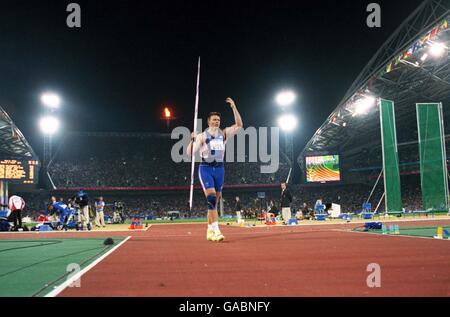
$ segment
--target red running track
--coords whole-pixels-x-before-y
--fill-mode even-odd
[[[154,225],[147,232],[123,233],[119,235],[132,235],[131,239],[82,276],[82,288],[66,288],[59,296],[139,296],[162,297],[244,297],[357,296],[450,296],[450,241],[396,236],[388,236],[349,232],[354,225],[300,226],[294,227],[245,228],[223,226],[222,230],[227,239],[221,243],[206,242],[205,225]],[[366,269],[371,262],[381,266],[381,288],[368,288],[366,281],[370,273]],[[60,236],[92,236],[93,234],[72,233]],[[120,234],[100,232],[94,235],[105,237]],[[55,234],[41,235],[42,238],[54,238]],[[427,222],[422,225],[431,226],[433,222]],[[27,233],[23,237],[30,238]]]

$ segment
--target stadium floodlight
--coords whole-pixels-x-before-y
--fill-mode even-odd
[[[60,97],[56,94],[51,92],[46,92],[41,95],[41,101],[43,104],[45,106],[52,109],[56,109],[59,108],[61,101]]]
[[[51,116],[41,117],[39,124],[42,132],[47,135],[52,135],[56,133],[59,128],[60,124],[59,120],[55,117]]]
[[[296,95],[294,92],[290,91],[283,91],[279,93],[278,93],[275,99],[278,105],[283,107],[290,106],[296,99]]]
[[[442,43],[441,43],[436,42],[432,43],[429,49],[429,53],[433,56],[437,58],[442,57],[447,49],[449,49]]]
[[[373,106],[375,105],[376,99],[375,97],[371,96],[366,96],[356,102],[354,111],[353,116],[355,116],[367,114],[368,110]]]
[[[297,126],[297,119],[294,115],[290,114],[288,114],[281,116],[278,120],[278,124],[281,129],[286,132],[290,132],[294,130]]]

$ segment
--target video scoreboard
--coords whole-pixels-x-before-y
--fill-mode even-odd
[[[306,178],[308,183],[317,183],[338,182],[341,180],[341,176],[339,162],[339,155],[327,155],[323,156],[311,156],[305,158],[306,162]]]
[[[27,160],[5,159],[0,159],[0,180],[4,180],[16,184],[35,184],[38,182],[39,166],[39,161],[35,160]]]

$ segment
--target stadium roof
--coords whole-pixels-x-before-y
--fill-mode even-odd
[[[0,158],[4,159],[6,158],[25,159],[37,159],[37,157],[31,146],[6,112],[1,106],[0,108]]]
[[[450,103],[450,55],[449,51],[450,43],[450,0],[427,0],[411,14],[377,52],[351,86],[340,103],[314,135],[303,150],[297,161],[302,166],[304,156],[312,154],[323,154],[333,152],[343,154],[355,153],[366,147],[378,147],[381,143],[379,112],[375,101],[365,114],[359,114],[355,111],[358,104],[368,96],[395,101],[397,135],[400,143],[417,139],[417,126],[415,104],[422,102],[442,102],[444,106],[445,123],[450,117],[450,111],[446,109]],[[438,58],[430,55],[430,46],[444,44],[444,54]],[[446,129],[447,135],[450,127],[448,123]]]

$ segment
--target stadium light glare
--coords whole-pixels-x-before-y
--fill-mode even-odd
[[[47,135],[52,135],[56,133],[58,131],[60,124],[59,120],[55,117],[51,116],[46,116],[48,117],[42,117],[40,120],[39,124],[42,132]]]
[[[448,48],[442,43],[434,42],[436,43],[432,43],[430,47],[429,52],[432,56],[438,58],[443,56],[445,52]]]
[[[353,116],[363,115],[367,114],[368,110],[375,104],[376,98],[372,96],[367,96],[359,100],[355,103],[355,108]]]
[[[290,114],[289,114],[281,116],[278,120],[278,124],[281,129],[286,132],[290,132],[294,130],[297,126],[297,119],[294,115]]]
[[[56,109],[59,108],[61,101],[60,97],[57,94],[49,92],[48,92],[41,94],[41,101],[43,104],[45,106],[52,109]]]
[[[278,93],[275,99],[277,104],[284,107],[289,106],[294,103],[294,102],[296,99],[296,95],[294,92],[290,91],[283,91],[279,93]]]

